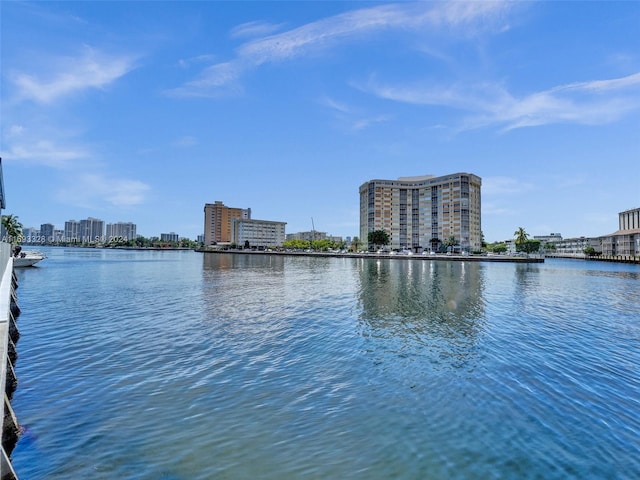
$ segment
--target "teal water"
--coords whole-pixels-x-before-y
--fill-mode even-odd
[[[24,432],[11,458],[21,480],[76,479],[640,479],[640,266],[552,259],[542,264],[507,264],[398,259],[352,259],[50,248],[47,259],[36,268],[18,270],[20,314],[17,371],[20,382],[12,403]]]

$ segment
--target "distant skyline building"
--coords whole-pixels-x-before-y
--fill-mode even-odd
[[[481,224],[481,178],[473,174],[460,172],[437,177],[430,175],[411,177],[402,177],[395,180],[371,180],[360,185],[360,243],[367,246],[368,233],[377,230],[384,230],[390,237],[392,249],[436,250],[453,236],[461,251],[480,251],[482,239]]]
[[[327,233],[313,230],[311,231],[305,231],[287,234],[286,236],[286,240],[300,240],[309,241],[318,240],[322,240],[327,238]]]
[[[534,240],[538,240],[543,244],[550,243],[554,243],[561,242],[563,239],[561,234],[559,233],[551,233],[548,235],[541,235],[533,236]]]
[[[136,232],[137,228],[136,224],[129,222],[118,222],[114,223],[108,223],[106,226],[106,242],[117,239],[131,240],[135,240],[137,236]]]
[[[600,252],[602,251],[602,243],[599,238],[585,237],[578,237],[574,238],[567,238],[553,243],[555,248],[553,254],[564,256],[573,256],[581,258],[583,257],[585,248],[589,247],[593,247],[595,251]],[[515,254],[515,240],[510,240],[514,245],[513,251]]]
[[[310,231],[304,231],[288,234],[286,234],[286,240],[302,240],[306,241],[323,240],[328,240],[332,242],[339,243],[343,241],[343,237],[330,235],[325,232],[312,230]]]
[[[105,222],[99,219],[91,217],[80,221],[80,225],[81,241],[84,243],[99,243],[105,241]]]
[[[211,245],[221,243],[231,243],[232,239],[232,223],[234,219],[251,219],[251,209],[234,208],[225,206],[222,201],[216,201],[212,204],[208,203],[204,205],[204,245]]]
[[[271,221],[252,219],[235,218],[232,223],[232,242],[241,247],[248,245],[251,247],[277,247],[282,245],[286,238],[285,230],[286,222]]]
[[[55,228],[54,224],[46,223],[45,224],[41,224],[40,229],[40,243],[49,243],[55,241],[55,237],[54,232]]]
[[[22,230],[22,242],[30,244],[33,243],[40,243],[40,231],[33,227],[24,227]]]
[[[81,242],[80,235],[80,222],[75,220],[70,220],[65,222],[64,232],[64,236],[65,242]]]
[[[161,241],[166,242],[178,242],[179,240],[179,236],[178,234],[174,232],[169,232],[171,233],[161,233],[160,238]]]
[[[105,231],[104,222],[96,218],[90,217],[86,219],[78,221],[74,220],[69,220],[65,222],[64,235],[64,241],[67,242],[90,243],[99,243],[105,241]]]

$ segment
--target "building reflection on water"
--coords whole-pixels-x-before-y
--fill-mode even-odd
[[[363,330],[363,336],[385,344],[388,352],[406,355],[429,355],[437,363],[458,367],[465,365],[475,354],[475,345],[484,325],[483,282],[482,265],[476,262],[414,261],[389,260],[363,260],[360,264],[360,320]]]
[[[316,321],[321,328],[327,328],[323,341],[330,341],[330,325],[344,327],[363,342],[361,347],[375,358],[374,362],[382,361],[385,355],[399,355],[409,358],[428,356],[426,365],[462,368],[477,355],[478,339],[485,326],[484,285],[483,265],[477,262],[394,259],[369,259],[294,257],[266,255],[205,254],[203,258],[203,281],[202,293],[206,307],[205,323],[235,334],[257,335],[264,340],[276,337],[291,329],[301,329],[301,333]]]

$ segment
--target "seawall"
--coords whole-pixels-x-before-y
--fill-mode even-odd
[[[0,390],[3,394],[2,408],[3,420],[1,441],[0,480],[16,480],[17,476],[11,464],[10,456],[18,440],[20,431],[17,420],[10,403],[14,392],[17,387],[17,379],[13,366],[17,358],[17,353],[15,345],[19,338],[19,334],[16,324],[16,319],[20,312],[17,302],[16,292],[17,282],[13,269],[13,260],[10,255],[11,247],[8,243],[0,243],[0,270],[2,274],[0,282]]]
[[[226,254],[278,255],[283,256],[300,256],[323,257],[385,259],[425,261],[423,260],[450,261],[487,262],[535,263],[544,263],[544,256],[520,256],[498,255],[491,256],[481,255],[446,255],[442,254],[434,255],[425,255],[421,254],[407,255],[384,253],[345,253],[323,252],[271,251],[247,250],[230,250],[201,248],[196,250],[203,253]]]
[[[582,253],[570,254],[559,254],[552,253],[545,255],[550,258],[560,258],[593,261],[613,262],[618,263],[640,264],[640,256],[632,255],[606,255],[588,256]]]

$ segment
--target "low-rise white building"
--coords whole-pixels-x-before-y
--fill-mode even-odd
[[[241,247],[255,247],[260,248],[281,246],[286,238],[285,230],[286,222],[271,221],[263,220],[238,218],[233,220],[232,225],[232,242]]]
[[[161,241],[166,242],[178,242],[179,240],[179,236],[178,234],[174,232],[169,232],[171,233],[161,233],[160,238]]]
[[[586,247],[593,247],[596,252],[601,252],[602,250],[601,242],[599,238],[585,237],[580,237],[576,238],[571,238],[562,240],[554,243],[555,247],[554,254],[559,255],[582,256]]]

